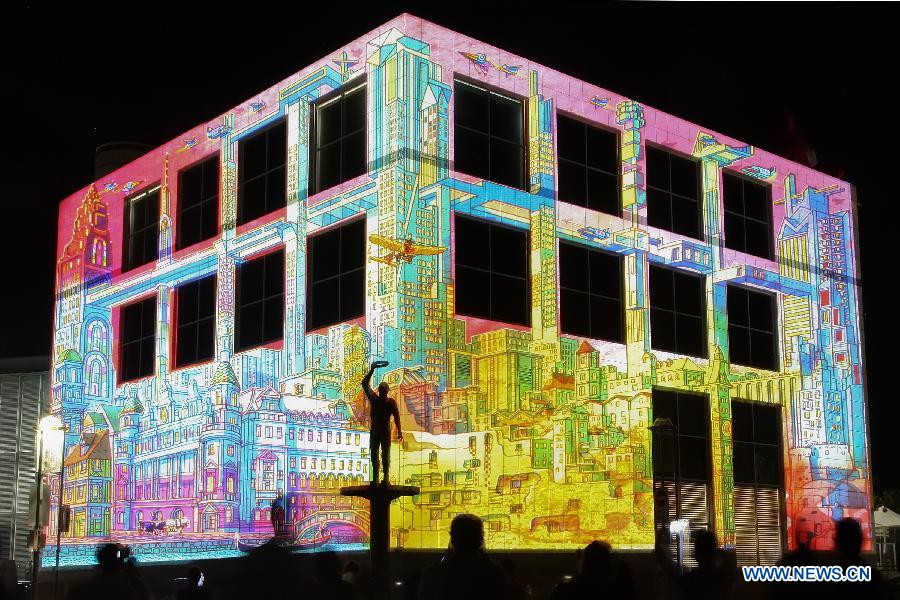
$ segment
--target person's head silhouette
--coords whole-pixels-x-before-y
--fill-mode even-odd
[[[858,521],[849,517],[845,517],[837,523],[835,535],[835,548],[842,557],[851,558],[856,558],[860,556],[863,539],[862,529]]]
[[[714,533],[707,530],[700,530],[693,534],[694,551],[694,555],[697,562],[700,567],[711,565],[716,556],[717,548],[717,541]]]
[[[315,557],[314,566],[316,577],[319,581],[324,582],[340,579],[341,575],[341,560],[337,553],[333,551],[318,552]]]
[[[378,385],[377,389],[379,397],[383,400],[387,398],[390,389],[390,385],[383,381]]]
[[[121,552],[119,545],[112,543],[106,543],[97,550],[96,555],[98,567],[101,572],[108,573],[116,571],[122,567]]]
[[[484,537],[483,524],[480,518],[471,514],[459,514],[451,521],[450,533],[451,543],[455,551],[464,552],[474,552],[481,548],[483,543]]]
[[[611,568],[612,560],[611,547],[607,542],[594,540],[584,549],[582,560],[582,572],[586,574],[597,575],[607,574]]]

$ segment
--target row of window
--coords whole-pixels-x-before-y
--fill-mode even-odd
[[[519,189],[527,187],[527,135],[523,101],[458,79],[454,87],[454,141],[455,170]],[[562,201],[614,215],[621,215],[619,134],[561,113],[557,114],[558,197]],[[314,103],[311,120],[309,183],[313,194],[366,173],[366,114],[365,85],[339,90]],[[649,145],[646,149],[647,224],[697,239],[703,238],[700,161]],[[286,206],[287,128],[283,119],[239,142],[237,225],[247,223]],[[772,217],[769,185],[723,171],[725,247],[769,259],[772,255]],[[219,158],[215,155],[179,172],[176,249],[182,249],[216,236],[219,220]],[[126,199],[123,272],[158,259],[159,187]]]
[[[530,326],[531,308],[530,239],[527,231],[461,215],[454,216],[456,308],[457,314]],[[624,257],[562,240],[559,244],[560,325],[564,334],[625,343]],[[365,220],[358,219],[309,237],[307,256],[307,331],[365,316]],[[700,357],[707,355],[706,279],[700,275],[651,264],[649,273],[651,342],[653,349]],[[239,351],[282,340],[283,333],[285,274],[283,249],[238,264],[235,277],[235,351]],[[778,368],[775,297],[771,294],[736,285],[727,286],[728,339],[731,362],[774,371]],[[174,347],[176,368],[213,359],[215,344],[216,275],[212,275],[177,287],[175,297]],[[156,301],[154,297],[124,306],[121,315],[121,366],[123,381],[132,380],[153,374],[156,338]]]

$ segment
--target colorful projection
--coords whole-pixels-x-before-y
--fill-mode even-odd
[[[406,548],[445,548],[451,518],[461,512],[483,517],[492,549],[573,548],[602,537],[618,547],[651,548],[655,539],[651,432],[654,386],[708,393],[712,466],[708,516],[722,544],[736,544],[731,409],[734,398],[782,407],[786,541],[808,534],[815,548],[829,547],[834,519],[853,515],[870,532],[870,487],[851,189],[842,182],[405,14],[217,119],[199,126],[63,201],[60,211],[52,409],[67,425],[64,471],[50,482],[72,513],[71,528],[61,538],[64,563],[89,562],[94,546],[108,538],[130,544],[144,561],[240,555],[238,542],[270,536],[272,503],[283,494],[287,528],[308,548],[363,548],[369,527],[367,505],[339,496],[339,487],[369,481],[368,436],[360,380],[373,359],[391,362],[383,374],[400,406],[405,440],[392,446],[395,482],[421,486],[422,494],[395,503],[392,542]],[[530,230],[531,328],[462,317],[455,312],[453,213],[461,213]],[[454,171],[452,82],[457,74],[525,99],[529,188],[519,191]],[[625,344],[575,338],[560,333],[557,246],[563,239],[625,257]],[[306,238],[312,233],[361,214],[366,219],[367,245],[365,318],[313,332],[306,331]],[[557,110],[620,132],[622,218],[556,201],[555,127]],[[310,103],[334,88],[366,81],[369,173],[318,194],[308,195]],[[709,360],[652,351],[647,273],[652,262],[706,275]],[[650,143],[692,156],[702,163],[703,242],[646,226],[645,148]],[[276,247],[285,250],[285,316],[282,342],[235,353],[235,265]],[[287,207],[236,227],[238,141],[281,117],[288,123]],[[729,364],[725,287],[732,282],[776,293],[781,371],[763,371]],[[768,261],[723,248],[720,173],[725,169],[771,183],[776,260]],[[216,272],[215,361],[175,369],[172,349],[175,287]],[[180,170],[214,154],[220,158],[220,234],[182,251],[173,248]],[[154,376],[126,384],[117,379],[122,305],[156,297]],[[158,261],[121,273],[125,194],[161,185]]]

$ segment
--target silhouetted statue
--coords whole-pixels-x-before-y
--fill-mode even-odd
[[[632,573],[629,564],[613,556],[608,542],[594,540],[583,551],[581,568],[579,574],[569,582],[564,582],[557,585],[551,597],[552,600],[586,600],[598,597],[598,591],[603,590],[604,596],[618,600],[632,600],[634,596],[634,585]]]
[[[482,521],[477,516],[469,514],[459,514],[452,520],[450,531],[450,547],[440,563],[429,567],[422,575],[418,596],[419,600],[478,600],[482,599],[499,600],[507,597],[505,577],[503,570],[493,563],[485,553],[483,547],[484,534]]]
[[[383,484],[387,485],[389,481],[390,451],[391,436],[390,421],[392,416],[396,426],[398,441],[402,440],[402,433],[397,402],[388,396],[389,388],[388,383],[382,382],[378,385],[377,393],[371,389],[370,382],[375,369],[388,366],[388,361],[377,361],[372,363],[371,368],[362,381],[362,388],[370,403],[370,450],[372,466],[372,484],[378,483],[379,461],[379,449],[380,451],[380,462],[383,469]]]
[[[733,576],[729,575],[718,550],[715,534],[706,530],[701,530],[693,533],[694,557],[698,566],[682,576],[681,585],[683,593],[682,597],[697,600],[720,600],[728,597],[733,581]]]
[[[270,517],[273,529],[273,535],[277,537],[281,537],[285,535],[285,513],[284,498],[282,490],[278,489],[276,495],[276,496],[271,503],[270,510],[271,510]]]

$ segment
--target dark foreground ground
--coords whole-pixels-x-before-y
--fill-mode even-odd
[[[139,565],[141,577],[152,591],[156,600],[174,600],[176,592],[183,586],[182,579],[190,565],[200,566],[205,576],[205,586],[215,599],[231,600],[234,580],[241,567],[240,558],[200,561],[189,563]],[[489,552],[495,563],[508,558],[515,564],[515,576],[530,592],[529,598],[540,600],[548,599],[555,585],[566,575],[576,575],[579,563],[574,552],[517,552],[513,553]],[[661,597],[661,579],[652,554],[648,552],[618,552],[617,556],[628,562],[634,575],[636,600],[641,600]],[[406,599],[404,581],[414,572],[438,561],[442,552],[392,552],[392,566],[393,598],[399,600]],[[41,570],[37,600],[64,599],[69,591],[93,575],[91,568],[70,568],[60,569],[58,589],[55,584],[55,574],[52,568]],[[296,555],[296,564],[292,571],[283,574],[286,597],[301,600],[308,597],[304,592],[304,584],[313,578],[313,554]],[[738,584],[730,598],[737,600],[767,599],[766,590],[763,584],[744,584],[738,577]],[[363,580],[368,570],[368,552],[341,553],[343,562],[354,561],[361,566]],[[889,586],[889,598],[900,600],[900,579]],[[897,577],[897,573],[887,572],[881,574],[886,582]],[[848,600],[865,600],[849,594]]]

